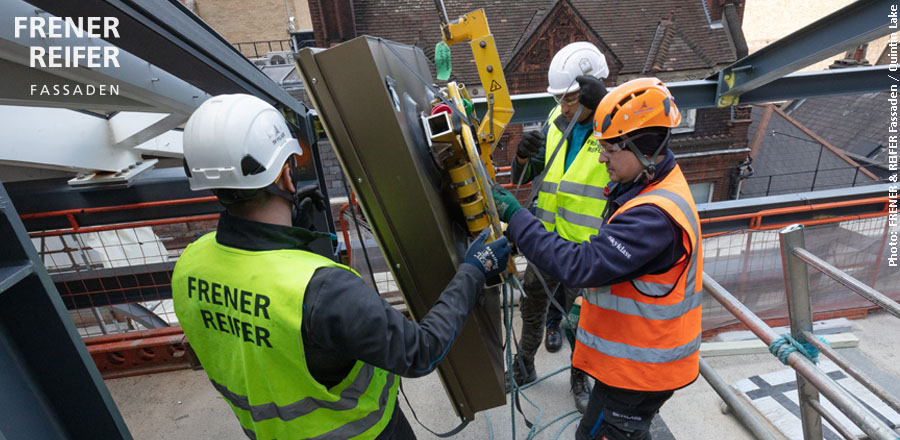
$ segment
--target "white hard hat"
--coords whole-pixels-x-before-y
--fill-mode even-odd
[[[271,105],[254,96],[244,94],[218,95],[208,99],[192,114],[184,128],[183,139],[183,152],[191,190],[218,189],[254,189],[266,187],[277,179],[283,165],[292,154],[304,155],[300,145],[293,137],[282,114]]]
[[[609,71],[605,57],[596,46],[588,42],[575,42],[566,46],[556,53],[551,62],[548,74],[549,86],[546,90],[552,95],[562,95],[577,91],[581,88],[574,78],[584,75],[588,75],[598,78],[607,78]]]

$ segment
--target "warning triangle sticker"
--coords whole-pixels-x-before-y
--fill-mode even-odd
[[[492,80],[491,86],[490,87],[490,91],[493,92],[494,92],[503,88],[502,87],[496,80]]]

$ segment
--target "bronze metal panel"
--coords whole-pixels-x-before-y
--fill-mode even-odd
[[[420,49],[376,38],[363,36],[326,50],[301,50],[297,62],[308,91],[361,205],[414,319],[424,316],[453,276],[465,250],[467,234],[457,206],[453,206],[446,174],[439,169],[429,152],[419,117],[430,109],[429,103],[434,96],[423,81],[432,82],[427,60]],[[472,421],[476,412],[505,404],[499,298],[495,290],[487,291],[439,367],[438,372],[459,416]]]

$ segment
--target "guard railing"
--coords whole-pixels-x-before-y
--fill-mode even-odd
[[[817,257],[805,249],[804,230],[803,225],[790,225],[779,232],[792,338],[812,345],[894,410],[900,412],[900,401],[816,337],[812,332],[812,312],[807,265],[817,269],[895,316],[900,317],[900,304]],[[855,439],[850,430],[819,404],[819,393],[824,396],[871,439],[896,440],[898,435],[854,396],[817,367],[815,363],[799,351],[793,351],[782,360],[796,371],[804,440],[823,439],[821,417],[825,418],[844,438]],[[763,341],[770,346],[782,337],[707,274],[703,274],[703,288]],[[753,414],[706,362],[701,358],[701,373],[731,408],[738,419],[759,439],[773,439],[773,435]]]

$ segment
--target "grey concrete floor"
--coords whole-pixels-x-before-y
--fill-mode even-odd
[[[135,439],[196,439],[241,440],[245,439],[235,418],[227,405],[210,384],[203,371],[184,371],[108,380],[106,384]],[[732,415],[723,413],[721,400],[702,378],[678,392],[660,411],[661,418],[675,439],[753,439]],[[859,348],[842,351],[850,358],[866,369],[897,395],[900,375],[900,321],[884,312],[874,312],[866,319],[852,321],[853,332],[860,340]],[[452,409],[437,375],[432,374],[423,378],[404,380],[404,389],[421,422],[437,432],[449,431],[459,422]],[[528,433],[521,416],[515,413],[515,437],[513,432],[510,404],[477,414],[475,421],[453,438],[464,439],[489,439],[525,439]],[[573,411],[574,405],[569,388],[569,372],[565,371],[548,378],[523,393],[541,408],[540,426]],[[711,357],[706,360],[729,384],[743,378],[786,368],[770,354]],[[573,439],[578,416],[571,414],[539,432],[535,439]],[[566,348],[555,354],[548,353],[541,348],[535,363],[540,376],[566,366],[570,353]],[[401,396],[400,404],[420,439],[435,438],[412,419],[412,413]],[[539,410],[522,400],[523,409],[533,422],[537,417]],[[653,437],[663,440],[664,434]]]

